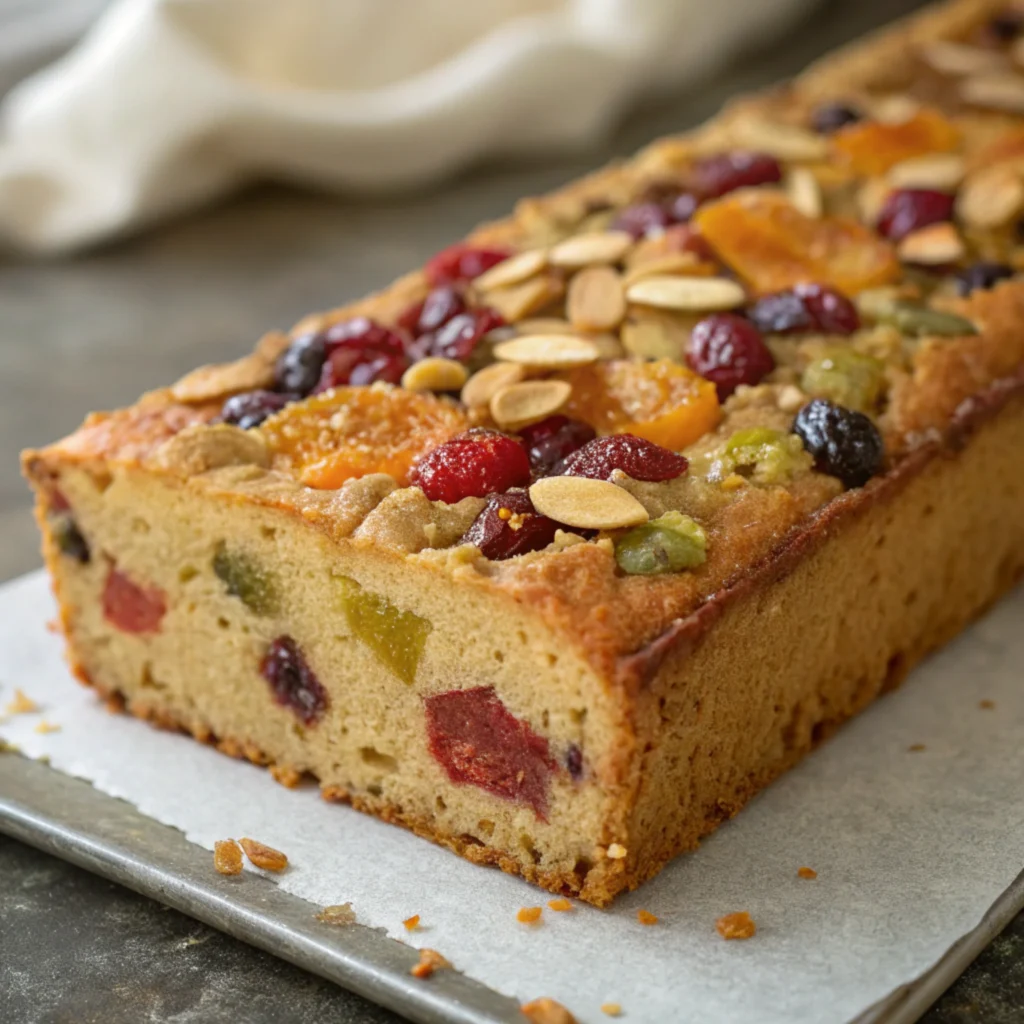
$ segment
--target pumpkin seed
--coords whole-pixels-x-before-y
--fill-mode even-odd
[[[497,359],[529,366],[547,369],[564,369],[591,363],[598,360],[598,348],[588,340],[570,335],[555,334],[517,337],[497,344],[494,348],[494,355]]]
[[[571,394],[571,385],[564,381],[556,380],[532,380],[509,385],[496,392],[492,397],[489,404],[491,416],[501,428],[512,431],[550,416],[563,406]]]

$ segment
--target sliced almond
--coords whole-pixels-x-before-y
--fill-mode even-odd
[[[536,249],[517,254],[497,264],[474,279],[474,287],[484,291],[518,284],[540,273],[548,263],[548,255],[545,249]]]
[[[808,168],[800,167],[794,167],[788,173],[785,180],[785,192],[791,204],[801,213],[810,218],[819,218],[823,212],[823,199],[821,189],[815,175]]]
[[[959,89],[961,98],[972,105],[1014,113],[1024,113],[1024,78],[1014,74],[993,74],[971,77],[963,80]]]
[[[204,402],[226,397],[233,393],[265,388],[272,385],[274,376],[273,363],[254,353],[230,363],[205,365],[192,371],[177,381],[170,389],[172,399],[185,404]]]
[[[901,261],[931,266],[951,263],[961,258],[965,251],[964,244],[957,230],[951,223],[944,222],[931,225],[912,232],[901,239],[897,247],[897,253]]]
[[[571,387],[567,382],[559,380],[529,380],[507,386],[495,393],[489,403],[490,413],[495,422],[505,430],[514,430],[552,415],[565,404],[571,393]]]
[[[491,290],[483,290],[474,286],[474,290],[483,304],[495,309],[507,323],[513,324],[537,312],[563,296],[565,289],[565,283],[560,277],[546,272],[519,284]]]
[[[825,159],[829,151],[829,143],[825,137],[797,126],[775,122],[752,116],[740,119],[732,126],[731,133],[734,140],[738,145],[766,153],[785,161],[812,161]]]
[[[599,355],[597,347],[588,340],[570,335],[555,334],[517,337],[500,343],[494,347],[493,353],[496,359],[544,369],[565,369],[591,363],[597,360]]]
[[[622,278],[616,270],[607,266],[592,266],[579,271],[570,282],[567,295],[567,312],[569,320],[576,329],[583,331],[603,331],[615,329],[625,317],[626,304]]]
[[[892,189],[891,185],[883,178],[874,178],[866,181],[858,190],[856,196],[856,203],[861,220],[868,224],[876,223],[881,213],[885,201]]]
[[[745,304],[746,294],[741,285],[731,279],[719,277],[652,276],[636,282],[627,288],[626,296],[629,301],[660,308],[699,312],[733,309]]]
[[[997,165],[974,172],[965,179],[956,199],[956,215],[969,227],[983,230],[999,227],[1008,223],[1024,208],[1024,183],[1013,170],[1004,166]]]
[[[622,345],[613,333],[577,330],[569,321],[555,318],[535,318],[521,321],[514,326],[520,336],[537,335],[564,334],[583,337],[595,345],[598,350],[598,358],[602,360],[621,358],[623,351]]]
[[[635,282],[647,277],[659,275],[692,274],[699,276],[708,276],[704,271],[710,264],[704,263],[692,252],[670,253],[652,258],[632,266],[624,276],[623,282],[627,287]]]
[[[933,69],[948,75],[968,75],[991,72],[1005,66],[1005,58],[998,52],[948,40],[935,40],[919,48],[921,57]]]
[[[571,269],[595,265],[616,263],[623,259],[635,243],[631,234],[619,231],[607,231],[575,235],[556,245],[550,250],[549,259],[551,265]]]
[[[873,99],[871,103],[871,112],[876,120],[886,124],[895,125],[906,123],[916,115],[920,108],[920,103],[911,97],[904,94],[897,93],[880,96]]]
[[[530,318],[519,321],[515,324],[517,335],[576,334],[576,330],[568,320],[551,317],[544,318]]]
[[[526,374],[525,367],[514,363],[500,362],[482,368],[470,377],[463,388],[460,397],[461,401],[470,408],[487,406],[495,394],[502,389],[523,380]]]
[[[457,391],[466,383],[468,375],[466,368],[463,364],[451,359],[436,357],[430,357],[418,361],[407,369],[401,379],[401,386],[407,390],[439,392]]]
[[[957,188],[964,176],[965,166],[963,158],[955,154],[931,154],[905,160],[892,167],[888,173],[888,183],[895,188],[915,188],[951,191]]]
[[[540,479],[530,487],[529,494],[537,511],[560,523],[581,529],[616,529],[636,525],[648,521],[649,517],[643,505],[629,492],[609,481],[569,476],[553,476]]]

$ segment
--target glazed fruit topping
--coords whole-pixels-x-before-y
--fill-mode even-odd
[[[278,358],[275,365],[275,389],[279,392],[303,396],[310,394],[319,382],[327,354],[326,338],[324,332],[306,334],[296,339]]]
[[[897,189],[889,194],[883,205],[877,224],[880,234],[893,241],[898,241],[912,232],[933,224],[951,220],[953,215],[954,196],[950,193],[929,189]]]
[[[478,687],[465,690],[454,690],[426,697],[424,702],[429,750],[453,783],[474,785],[508,801],[531,807],[540,820],[546,820],[549,781],[557,766],[550,754],[548,740],[535,733],[528,724],[512,715],[497,696],[493,687]]]
[[[817,470],[839,478],[847,488],[862,486],[882,469],[884,461],[884,445],[881,435],[870,418],[862,413],[836,405],[825,399],[815,399],[799,411],[792,429],[801,439],[806,449],[814,458]]]
[[[523,445],[512,437],[494,430],[473,430],[445,442],[423,456],[413,469],[410,477],[413,485],[419,486],[430,500],[453,504],[467,497],[481,497],[528,484],[530,479],[530,463]]]
[[[685,473],[688,467],[687,459],[667,448],[631,434],[617,434],[595,439],[566,457],[556,471],[558,475],[586,477],[592,479],[609,480],[614,470],[619,470],[635,480],[654,482],[673,479]]]
[[[885,364],[873,356],[861,353],[846,345],[829,346],[804,369],[801,380],[802,390],[812,396],[826,398],[839,405],[865,412],[874,411],[886,386]]]
[[[484,557],[493,561],[499,561],[545,548],[553,541],[558,530],[567,528],[536,512],[528,493],[524,490],[511,490],[503,494],[494,494],[489,497],[486,504],[459,543],[475,545]]]
[[[443,284],[471,280],[479,276],[487,270],[508,258],[512,253],[506,249],[458,243],[439,252],[427,262],[424,269],[429,284],[433,287]]]
[[[249,556],[240,552],[229,552],[223,543],[217,547],[212,563],[213,572],[225,585],[227,594],[238,598],[257,615],[270,615],[278,610],[279,596],[274,577]]]
[[[686,224],[693,215],[700,201],[692,192],[684,191],[674,185],[651,186],[641,201],[626,207],[620,211],[611,225],[612,230],[626,231],[636,239],[661,235],[670,227]]]
[[[294,639],[283,634],[271,642],[260,664],[260,673],[270,686],[276,703],[282,706],[290,708],[305,725],[313,725],[321,718],[328,705],[328,694],[310,667]]]
[[[503,325],[504,321],[499,314],[488,308],[480,308],[457,314],[446,322],[436,332],[422,336],[414,345],[414,356],[435,356],[465,362],[469,360],[481,339],[490,331]]]
[[[692,179],[696,192],[704,199],[718,198],[737,189],[779,182],[782,178],[782,170],[778,161],[769,154],[753,152],[737,151],[705,158],[696,162],[692,171]]]
[[[710,474],[710,478],[720,481],[735,473],[757,485],[770,486],[784,484],[798,475],[810,471],[814,461],[804,449],[799,437],[766,427],[750,427],[738,431],[731,435],[715,455]]]
[[[697,567],[706,560],[706,536],[703,529],[691,518],[676,511],[671,511],[652,521],[633,528],[615,541],[615,561],[623,572],[629,575],[654,575],[676,572]]]
[[[811,121],[813,128],[821,134],[830,134],[846,126],[862,120],[862,114],[852,106],[842,103],[834,102],[820,105],[813,111]]]
[[[596,437],[596,432],[589,424],[557,414],[518,430],[527,451],[530,465],[534,475],[539,477],[550,474],[563,459]]]
[[[583,774],[584,767],[582,751],[580,747],[574,743],[570,743],[565,758],[567,770],[571,778],[575,781],[579,781]]]
[[[433,289],[422,302],[416,303],[404,312],[398,319],[398,325],[409,332],[411,336],[416,337],[436,330],[456,316],[466,311],[466,303],[460,292],[451,285],[442,285]]]
[[[1012,277],[1014,273],[1013,268],[1005,264],[989,261],[981,261],[959,271],[955,275],[956,286],[959,294],[965,296],[978,289],[990,289],[1000,281]]]
[[[53,534],[60,552],[85,565],[90,562],[91,554],[89,545],[73,518],[69,515],[64,514],[54,523]]]
[[[166,611],[166,596],[160,588],[153,586],[143,586],[135,583],[126,575],[112,566],[108,573],[102,597],[103,614],[106,620],[122,631],[135,634],[159,632],[161,621]]]
[[[860,318],[852,302],[834,289],[817,284],[797,284],[793,289],[763,296],[756,301],[748,313],[750,320],[764,333],[793,333],[803,331],[812,331],[833,334],[851,334],[860,327]]]
[[[295,398],[296,396],[263,390],[256,390],[233,395],[225,401],[222,407],[220,418],[223,423],[234,425],[244,429],[249,429],[258,426],[274,413],[279,411]]]
[[[366,385],[379,381],[398,384],[408,365],[403,338],[367,317],[358,317],[329,326],[322,333],[326,356],[315,392],[347,385]]]
[[[715,384],[719,401],[723,401],[734,392],[740,384],[756,385],[775,368],[775,361],[760,332],[750,321],[736,314],[724,313],[710,316],[698,322],[691,333],[687,362],[694,371]]]

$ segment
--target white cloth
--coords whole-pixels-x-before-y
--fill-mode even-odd
[[[0,111],[0,241],[43,253],[71,249],[162,218],[215,197],[247,179],[272,177],[336,189],[386,189],[435,179],[481,156],[592,143],[640,93],[672,86],[706,71],[745,44],[776,29],[811,0],[564,0],[118,0],[71,53],[12,90]]]

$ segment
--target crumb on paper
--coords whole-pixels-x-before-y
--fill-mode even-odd
[[[995,702],[989,699],[983,699],[979,701],[978,706],[981,709],[986,709],[986,710],[995,708]]]
[[[415,914],[403,920],[403,926],[408,931],[414,931],[418,929],[420,922],[420,914]]]
[[[801,866],[797,873],[800,878],[805,879],[817,879],[817,871],[812,868],[805,866]]]
[[[243,837],[238,841],[251,863],[258,868],[274,872],[280,872],[288,866],[288,858],[284,853],[251,838]]]
[[[316,916],[318,921],[331,925],[350,925],[356,923],[356,915],[351,904],[347,902],[343,904],[325,906]]]
[[[520,923],[530,924],[538,922],[541,918],[542,914],[542,908],[538,906],[533,907],[524,907],[520,908],[516,915],[517,919]]]
[[[219,874],[231,876],[240,874],[243,868],[242,853],[236,842],[232,839],[216,841],[214,847],[214,866]]]
[[[607,857],[614,860],[618,860],[626,858],[628,852],[626,848],[620,844],[616,843],[611,843],[607,849]]]
[[[45,627],[49,633],[58,635],[62,632],[62,628],[58,619],[55,617],[46,621]]]
[[[14,699],[7,704],[6,711],[9,714],[24,714],[37,712],[40,710],[40,706],[23,692],[20,688],[16,688],[15,691]]]
[[[419,962],[409,971],[413,976],[422,979],[429,978],[436,970],[449,969],[453,966],[444,956],[435,950],[428,948],[422,948],[419,952]]]
[[[600,1009],[603,1014],[613,1017],[619,1017],[622,1013],[622,1008],[620,1004],[612,1002],[601,1003]]]
[[[521,1005],[520,1010],[533,1024],[577,1024],[575,1017],[561,1004],[547,997],[543,997]]]
[[[926,748],[925,744],[921,743],[914,743],[907,748],[909,752],[920,752],[925,750]]]
[[[559,912],[564,912],[572,910],[573,905],[567,898],[557,898],[548,901],[548,906],[552,911]]]
[[[293,789],[299,785],[303,774],[289,766],[275,764],[270,766],[269,770],[272,777],[278,783],[286,788]]]
[[[716,921],[716,930],[725,940],[742,940],[752,938],[756,933],[756,925],[747,911],[740,911],[725,915]]]
[[[34,732],[41,734],[47,734],[60,731],[62,727],[58,724],[52,723],[42,719],[34,728]]]
[[[647,926],[651,926],[658,923],[659,918],[645,909],[641,909],[637,911],[637,918],[640,924]]]

